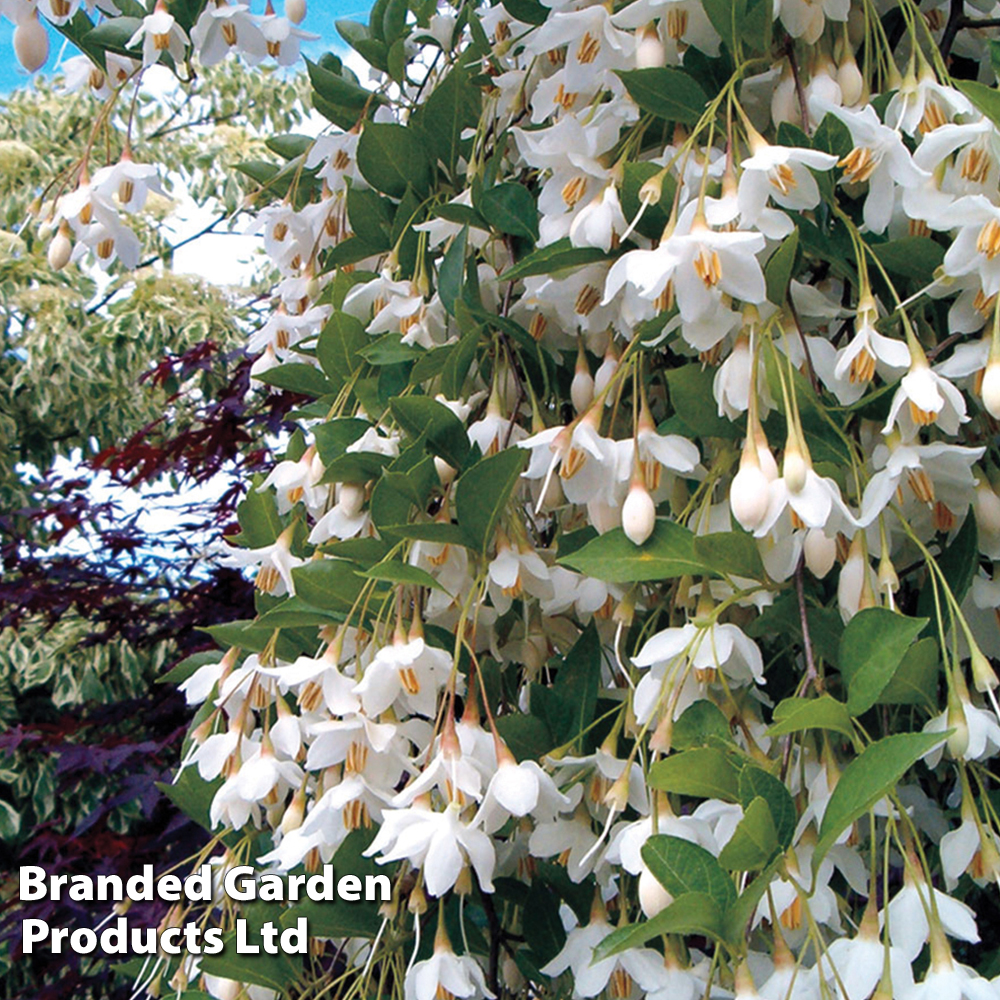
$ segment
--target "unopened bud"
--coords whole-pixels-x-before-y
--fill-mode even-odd
[[[285,0],[284,12],[286,17],[294,24],[300,24],[304,19],[306,15],[306,0]]]
[[[69,227],[63,221],[50,243],[47,252],[48,265],[55,271],[60,271],[69,263],[73,247]]]
[[[635,59],[638,68],[658,68],[665,65],[665,49],[655,23],[651,22],[642,29],[636,51]]]
[[[956,759],[961,759],[968,749],[970,737],[968,724],[962,703],[957,696],[949,693],[947,719],[947,728],[954,730],[947,740],[947,747],[952,757]]]
[[[434,466],[442,486],[445,487],[449,486],[456,476],[456,469],[439,456],[435,456],[434,461]]]
[[[837,71],[837,82],[840,87],[842,100],[845,107],[852,107],[860,102],[864,89],[864,79],[862,75],[852,52],[848,51]]]
[[[1000,358],[991,358],[987,363],[983,378],[981,390],[984,407],[994,419],[1000,420]]]
[[[640,906],[647,919],[651,919],[655,917],[674,901],[673,897],[662,885],[644,863],[639,876],[638,891]]]
[[[338,501],[342,511],[349,517],[353,517],[360,513],[364,503],[365,493],[364,484],[356,483],[341,483]]]
[[[581,348],[577,361],[576,370],[571,385],[571,399],[576,412],[581,414],[588,409],[593,401],[595,388],[594,380],[589,370],[585,356]]]
[[[971,651],[971,668],[974,688],[980,693],[995,690],[1000,683],[991,664],[980,648],[976,644]]]
[[[805,486],[808,470],[808,464],[800,449],[792,443],[786,450],[783,461],[782,474],[787,489],[794,494],[798,494]]]
[[[656,522],[656,511],[654,502],[644,483],[639,479],[634,478],[622,509],[622,527],[627,537],[637,546],[644,544],[652,533]]]
[[[48,33],[40,21],[36,10],[32,10],[31,14],[16,24],[13,35],[13,43],[15,54],[22,67],[29,73],[34,73],[44,65],[48,57],[49,49]]]
[[[769,481],[758,463],[750,460],[741,462],[741,467],[734,478],[730,488],[729,499],[732,514],[743,528],[748,531],[753,531],[763,523],[769,504]]]
[[[821,528],[810,528],[806,534],[803,546],[805,563],[810,572],[818,579],[823,579],[831,570],[836,560],[837,548],[836,539],[829,539]]]

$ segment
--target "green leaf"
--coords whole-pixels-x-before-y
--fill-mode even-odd
[[[530,24],[537,25],[544,23],[551,9],[544,6],[536,0],[503,0],[502,5],[514,19]]]
[[[409,183],[421,195],[427,194],[431,177],[431,168],[424,149],[414,131],[400,124],[368,122],[363,129],[357,148],[357,164],[362,175],[374,189],[400,199],[404,194]]]
[[[579,746],[580,735],[593,722],[601,679],[602,646],[595,624],[592,620],[566,656],[558,671],[554,688],[555,693],[566,698],[571,707],[568,731],[556,733],[561,745],[572,740]]]
[[[789,698],[782,701],[773,711],[773,723],[767,731],[767,736],[775,736],[813,729],[825,729],[839,732],[853,740],[855,735],[850,713],[845,705],[827,694],[814,699],[798,698]]]
[[[332,379],[338,381],[342,384],[349,381],[364,361],[358,353],[371,342],[362,322],[352,316],[340,310],[333,312],[320,333],[317,343],[316,356],[324,372]]]
[[[589,247],[573,247],[568,237],[535,250],[501,275],[499,280],[504,282],[517,280],[533,276],[554,274],[561,271],[575,269],[588,264],[613,259],[599,248]]]
[[[936,710],[940,656],[937,641],[931,637],[924,637],[909,647],[894,674],[879,696],[877,703],[895,705],[921,705],[929,710]]]
[[[374,108],[385,101],[380,95],[370,91],[318,64],[306,59],[307,70],[314,93],[326,103],[349,113],[356,119],[367,106]]]
[[[525,760],[538,760],[553,748],[555,742],[544,721],[532,715],[510,714],[496,719],[497,728],[502,738],[519,762]]]
[[[255,623],[258,627],[270,629],[281,628],[316,628],[341,621],[343,617],[315,608],[296,596],[290,596],[260,615]]]
[[[257,380],[277,388],[317,398],[334,394],[338,388],[326,378],[320,370],[309,364],[288,362],[256,375]]]
[[[526,457],[523,451],[517,448],[508,448],[482,460],[465,471],[455,484],[457,520],[469,548],[484,553],[492,538],[494,530],[523,469]]]
[[[707,97],[701,87],[692,77],[680,70],[668,67],[659,67],[616,72],[624,83],[629,94],[642,110],[669,121],[690,125],[696,125],[705,109]]]
[[[482,91],[472,81],[469,69],[457,64],[437,85],[412,118],[424,137],[431,155],[442,163],[450,175],[454,174],[458,160],[471,141],[460,138],[466,128],[474,128],[478,125],[482,104]]]
[[[799,239],[799,230],[795,229],[792,234],[785,238],[771,256],[765,266],[766,291],[768,300],[776,305],[783,305],[787,297],[791,278],[793,274]]]
[[[848,623],[841,638],[839,656],[840,668],[848,687],[847,709],[855,717],[865,712],[874,705],[902,662],[904,656],[929,620],[925,618],[909,618],[885,608],[874,607],[861,610]]]
[[[533,882],[523,907],[522,924],[522,932],[539,966],[544,965],[558,954],[565,943],[566,934],[559,916],[559,898],[542,880],[538,879]]]
[[[255,484],[237,507],[237,516],[242,532],[229,540],[243,547],[254,549],[265,547],[274,543],[284,527],[277,509],[272,490],[260,491]]]
[[[732,743],[733,739],[728,720],[719,708],[710,701],[701,699],[690,705],[674,723],[672,738],[672,746],[675,751],[681,751],[700,746],[716,746],[720,743]]]
[[[205,830],[211,831],[210,809],[213,798],[223,782],[221,778],[207,782],[200,778],[196,768],[189,767],[182,770],[172,784],[156,782],[156,787],[178,808],[187,816]]]
[[[744,808],[744,814],[732,836],[719,854],[719,864],[725,869],[737,871],[754,871],[764,868],[779,849],[778,836],[768,803],[761,797],[755,797]]]
[[[656,581],[709,572],[710,568],[695,554],[693,534],[681,525],[664,519],[658,519],[651,536],[643,546],[637,547],[625,535],[622,529],[615,529],[594,539],[573,552],[557,560],[560,564],[592,577],[614,583],[623,583]]]
[[[438,290],[441,301],[449,315],[455,315],[455,301],[461,296],[464,284],[469,228],[467,223],[452,242],[441,263],[438,274]]]
[[[971,80],[956,80],[954,84],[980,111],[996,125],[1000,128],[1000,93],[995,89]]]
[[[293,570],[292,574],[297,596],[308,604],[317,608],[346,614],[351,611],[364,585],[356,574],[356,564],[346,560],[332,558],[311,561]]]
[[[737,894],[732,879],[712,853],[699,845],[679,837],[657,834],[648,838],[641,848],[642,858],[652,874],[671,895],[678,897],[690,892],[703,893],[715,901],[723,910],[735,901]]]
[[[374,190],[360,188],[353,185],[348,188],[346,200],[348,217],[352,231],[369,245],[386,250],[390,249],[392,219],[391,204]]]
[[[970,508],[961,528],[937,559],[938,564],[959,606],[964,601],[978,566],[979,558],[978,532],[975,518]],[[937,614],[931,582],[927,580],[921,589],[917,606],[918,614],[932,619],[925,630],[926,635],[937,634]],[[946,615],[943,626],[946,635],[950,628],[950,618]]]
[[[742,531],[714,532],[706,535],[694,536],[694,556],[708,566],[716,567],[718,571],[730,576],[759,580],[766,579],[766,574],[756,541],[750,534]]]
[[[689,935],[696,934],[719,940],[724,936],[724,912],[709,894],[692,892],[679,896],[666,908],[650,920],[641,923],[626,925],[617,929],[606,937],[595,947],[592,962],[598,962],[629,949],[639,947],[656,938],[669,934]]]
[[[462,530],[457,524],[437,522],[418,522],[402,524],[390,525],[379,530],[395,537],[425,541],[441,545],[455,544],[467,547],[468,541]]]
[[[369,569],[355,571],[361,576],[366,578],[400,584],[405,584],[434,589],[447,593],[444,587],[431,575],[418,567],[395,560],[387,560],[379,563]]]
[[[739,768],[728,754],[720,749],[712,747],[690,749],[672,754],[654,764],[650,769],[649,786],[663,791],[703,798],[717,798],[731,802],[739,802]]]
[[[371,425],[367,421],[357,418],[337,418],[316,426],[313,431],[317,452],[321,461],[326,467],[345,454],[346,448],[360,438]]]
[[[435,453],[456,469],[461,469],[469,453],[470,445],[464,424],[447,406],[427,396],[411,395],[392,399],[390,405],[392,415],[401,428],[414,440],[426,434],[427,446]]]
[[[739,786],[740,802],[745,808],[756,799],[762,799],[767,804],[775,830],[779,846],[786,849],[792,844],[798,820],[798,815],[792,796],[783,782],[769,772],[757,766],[746,765],[740,773]]]
[[[508,182],[488,189],[483,192],[475,206],[488,224],[501,233],[528,238],[534,241],[538,239],[538,211],[533,197],[525,186],[516,182]]]
[[[911,279],[922,285],[930,282],[936,270],[943,262],[945,248],[931,238],[918,236],[909,236],[883,243],[869,244],[874,255],[890,274]]]
[[[665,372],[672,408],[689,430],[689,437],[719,437],[735,440],[743,435],[738,425],[719,415],[713,391],[714,372],[704,368],[696,361]]]
[[[143,23],[141,18],[122,16],[105,20],[87,33],[84,40],[89,48],[98,47],[103,50],[134,57],[142,42],[137,42],[135,47],[129,49],[126,44],[142,27]]]
[[[812,860],[812,868],[815,873],[826,854],[845,830],[891,791],[914,763],[947,738],[947,733],[901,733],[885,737],[869,746],[845,768],[835,787],[825,810]]]

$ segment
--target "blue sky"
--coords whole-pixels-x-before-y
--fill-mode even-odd
[[[364,21],[371,4],[368,0],[308,0],[308,15],[302,27],[321,36],[321,43],[314,43],[321,52],[329,48],[343,45],[334,27],[334,21],[340,18],[350,18]],[[17,62],[12,48],[13,25],[5,19],[0,19],[0,93],[5,93],[18,86],[27,83],[30,79]],[[49,72],[56,63],[63,41],[62,37],[53,31],[50,47]],[[250,1],[254,9],[260,10],[263,3]]]

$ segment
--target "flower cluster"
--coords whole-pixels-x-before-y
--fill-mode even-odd
[[[633,0],[629,3],[547,0],[433,8],[379,1],[369,24],[341,28],[371,69],[364,83],[335,55],[309,65],[315,107],[331,124],[316,140],[283,136],[252,207],[276,279],[271,316],[249,338],[255,382],[301,393],[297,431],[267,477],[252,484],[240,512],[241,532],[214,555],[255,572],[259,617],[217,631],[226,653],[188,664],[181,687],[197,710],[176,788],[207,795],[208,827],[223,834],[219,866],[252,861],[279,872],[315,871],[322,862],[380,866],[394,877],[394,902],[316,931],[323,972],[349,991],[415,997],[800,997],[1000,997],[1000,971],[977,951],[1000,876],[1000,823],[991,760],[1000,750],[997,609],[1000,605],[1000,96],[989,86],[993,3],[918,5],[910,0]],[[187,27],[159,0],[127,40],[126,79],[168,56],[175,71],[238,51],[248,64],[298,58],[298,6],[287,19],[222,0],[202,4]],[[125,155],[53,202],[60,235],[129,265],[139,254],[117,213],[140,207],[156,171],[133,164]],[[197,979],[220,998],[241,989],[208,961],[170,966],[174,987]],[[56,24],[80,5],[39,3]],[[28,0],[7,1],[15,19],[36,16]],[[253,996],[275,987],[246,970]]]

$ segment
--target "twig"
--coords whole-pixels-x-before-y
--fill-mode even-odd
[[[940,45],[940,54],[943,62],[947,63],[953,43],[964,18],[964,0],[950,0],[948,20],[943,32]]]
[[[803,130],[807,136],[811,137],[811,131],[806,98],[795,55],[793,39],[789,36],[786,41],[786,54],[791,68],[801,115]]]
[[[180,248],[213,231],[215,227],[227,218],[228,212],[219,216],[201,230],[187,237],[172,245],[161,253],[157,254],[142,261],[137,264],[135,270],[149,266]],[[104,306],[119,292],[121,288],[114,288],[93,306],[87,309],[86,314],[92,315]]]

